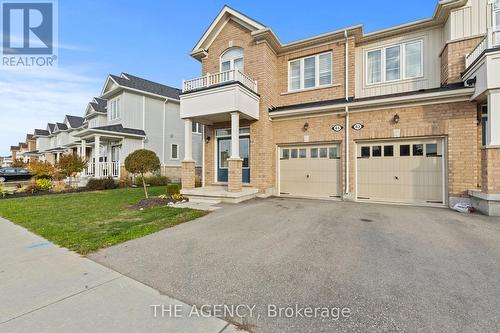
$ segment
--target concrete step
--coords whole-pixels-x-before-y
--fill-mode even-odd
[[[212,204],[215,205],[219,204],[223,201],[220,198],[214,197],[201,196],[191,195],[187,195],[188,199],[189,197],[189,202],[194,203]]]

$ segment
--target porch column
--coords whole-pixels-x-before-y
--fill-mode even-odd
[[[488,117],[487,140],[487,146],[500,146],[500,90],[493,91],[488,91]]]
[[[498,167],[500,164],[500,90],[488,91],[488,119],[486,133],[486,146],[482,150],[482,159],[481,163],[482,179],[481,190],[483,193],[495,195],[500,195],[500,168]],[[500,200],[498,200],[498,210],[500,215]]]
[[[190,190],[195,188],[195,162],[192,156],[192,123],[191,119],[185,119],[184,122],[185,126],[184,153],[184,159],[182,162],[181,176],[182,188],[184,190]]]
[[[94,142],[95,144],[94,152],[95,166],[95,178],[100,178],[101,174],[100,173],[100,166],[99,162],[100,152],[100,136],[96,134]]]
[[[80,157],[83,159],[87,158],[86,157],[86,141],[87,140],[83,139],[81,141],[80,153]]]
[[[231,112],[231,156],[228,160],[228,192],[240,192],[242,189],[242,164],[243,160],[240,158],[239,139],[239,112]]]

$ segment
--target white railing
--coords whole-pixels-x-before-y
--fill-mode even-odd
[[[483,52],[489,49],[500,46],[500,27],[495,28],[489,28],[487,34],[481,42],[477,46],[473,51],[466,56],[466,68],[473,64]]]
[[[250,77],[238,70],[231,70],[212,74],[208,73],[207,75],[197,78],[191,80],[187,80],[183,81],[183,92],[187,92],[199,89],[207,88],[212,86],[234,81],[235,82],[240,82],[247,87],[253,91],[257,93],[257,81],[251,79]]]
[[[85,176],[99,178],[104,178],[108,177],[119,178],[120,176],[120,162],[102,162],[94,163],[90,162],[87,166],[84,171]]]

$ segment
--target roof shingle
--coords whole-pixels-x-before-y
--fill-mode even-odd
[[[152,93],[155,94],[178,100],[181,89],[175,88],[151,81],[125,73],[120,76],[110,75],[119,85],[130,88]]]

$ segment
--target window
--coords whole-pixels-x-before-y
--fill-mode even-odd
[[[413,156],[423,156],[423,144],[414,144],[413,147]]]
[[[289,159],[289,149],[282,149],[282,158],[280,159],[287,160]]]
[[[493,7],[494,23],[496,28],[500,28],[500,0],[495,0]]]
[[[291,149],[291,157],[292,159],[296,159],[297,157],[298,150],[296,149]]]
[[[400,145],[400,156],[410,156],[410,145]]]
[[[302,158],[306,158],[306,151],[308,151],[304,148],[300,149],[299,150],[299,157]]]
[[[382,155],[382,147],[380,146],[373,146],[372,149],[372,157],[381,157]]]
[[[486,105],[482,105],[481,108],[481,114],[482,134],[482,145],[485,146],[487,145],[487,137],[488,117],[488,106]]]
[[[89,128],[94,128],[98,126],[98,119],[96,118],[94,118],[90,120],[89,123]]]
[[[328,156],[328,149],[326,148],[320,148],[320,158],[327,158]]]
[[[370,156],[370,147],[368,146],[364,146],[366,147],[361,147],[361,157],[364,158],[369,158]]]
[[[332,52],[321,54],[290,61],[288,71],[288,90],[291,91],[303,89],[309,89],[318,87],[327,86],[332,84]]]
[[[375,50],[371,50],[366,53],[366,81],[368,85],[373,84],[400,80],[417,78],[423,76],[423,41],[419,40],[381,48]]]
[[[426,144],[426,155],[427,157],[432,156],[438,156],[437,151],[437,144]]]
[[[178,144],[171,144],[171,159],[175,160],[179,158],[178,153]]]
[[[318,158],[318,148],[311,148],[310,153],[310,158]]]
[[[384,156],[387,157],[393,157],[394,155],[394,146],[390,145],[388,146],[384,146]]]
[[[202,127],[203,125],[199,123],[195,122],[192,122],[192,132],[195,133],[200,133],[201,135],[202,131]]]
[[[338,152],[337,147],[330,147],[329,150],[329,159],[333,159],[338,158]]]
[[[243,73],[244,67],[244,62],[243,49],[238,47],[233,47],[224,52],[221,57],[220,71],[222,72],[231,70],[236,69]]]
[[[110,121],[115,120],[121,118],[120,101],[121,100],[119,97],[110,101],[107,110],[108,114],[108,118]]]

